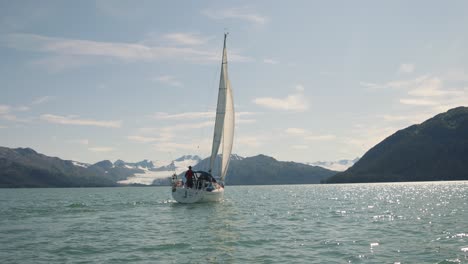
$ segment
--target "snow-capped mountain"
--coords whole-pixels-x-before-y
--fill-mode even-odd
[[[114,166],[117,167],[122,167],[140,169],[154,169],[155,167],[152,161],[146,160],[146,159],[144,160],[139,162],[133,163],[129,163],[122,160],[118,160],[113,163]]]
[[[117,183],[126,184],[138,184],[151,185],[155,181],[167,181],[174,173],[179,174],[186,170],[187,170],[188,166],[194,166],[200,162],[201,158],[195,155],[185,155],[168,163],[164,163],[160,161],[154,161],[154,162],[146,160],[140,162],[134,163],[129,163],[119,160],[114,163],[114,166],[125,167],[129,169],[139,169],[143,171],[142,173],[135,173],[133,176],[129,177],[125,180],[120,181]],[[160,166],[154,166],[155,163]]]
[[[345,159],[337,161],[322,161],[312,162],[306,163],[306,164],[314,166],[319,166],[330,170],[339,171],[344,171],[355,164],[360,158],[358,157],[352,160],[347,160]]]

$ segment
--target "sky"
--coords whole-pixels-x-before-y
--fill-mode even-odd
[[[46,155],[90,163],[107,159],[133,162],[145,159],[162,162],[175,159],[182,155],[191,154],[207,157],[211,150],[224,32],[230,32],[227,39],[228,69],[234,96],[236,122],[233,152],[244,157],[263,154],[285,161],[310,162],[357,158],[392,133],[455,107],[468,104],[468,1],[121,1],[117,0],[75,1],[0,1],[0,147],[29,147]]]

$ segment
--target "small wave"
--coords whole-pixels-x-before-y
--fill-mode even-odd
[[[461,260],[459,259],[447,259],[443,261],[438,263],[439,264],[446,264],[457,263],[461,263]]]
[[[68,205],[65,207],[72,208],[84,208],[88,206],[84,203],[72,203]]]

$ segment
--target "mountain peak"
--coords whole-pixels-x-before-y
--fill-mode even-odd
[[[36,151],[30,148],[16,148],[15,151],[20,154],[23,155],[39,154]]]
[[[188,160],[194,160],[199,161],[202,159],[197,155],[184,155],[180,157],[175,160],[177,162]]]

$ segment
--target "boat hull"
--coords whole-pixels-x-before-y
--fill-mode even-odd
[[[172,197],[179,203],[195,203],[214,202],[218,202],[223,200],[224,196],[224,188],[217,189],[212,191],[208,191],[203,189],[196,189],[181,187],[177,187],[172,189]]]

